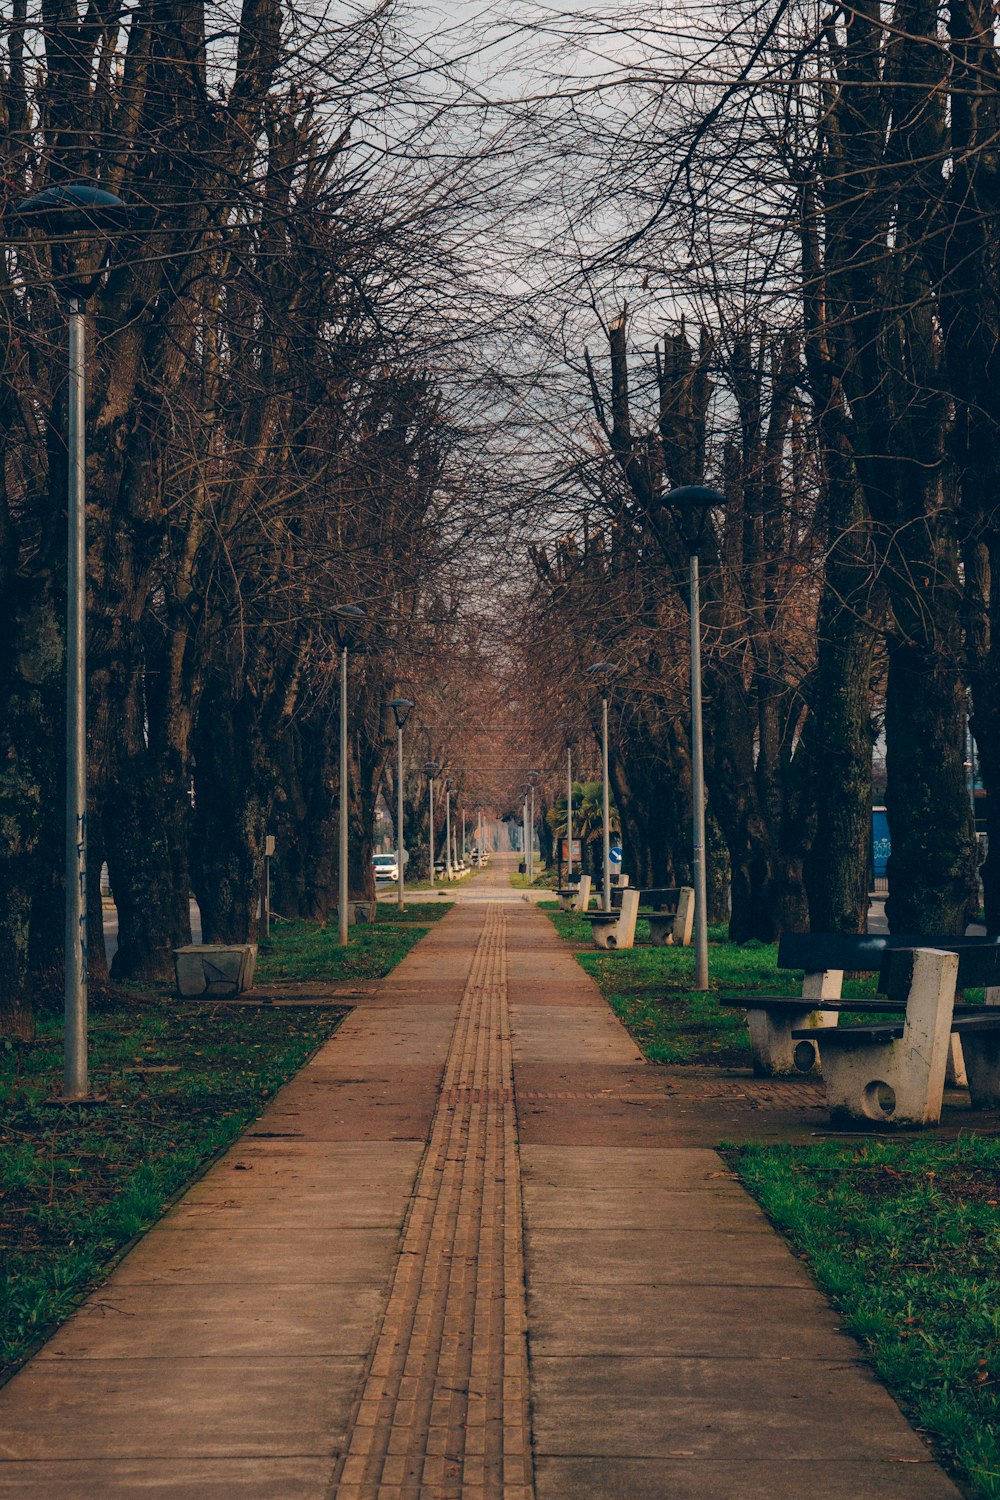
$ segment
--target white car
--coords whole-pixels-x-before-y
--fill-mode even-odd
[[[397,855],[393,853],[373,854],[373,869],[376,881],[383,880],[398,881],[399,875]]]

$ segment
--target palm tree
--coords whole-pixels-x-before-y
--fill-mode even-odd
[[[574,782],[572,792],[573,818],[573,837],[581,841],[584,856],[583,865],[592,875],[600,864],[603,834],[602,782]],[[548,821],[556,837],[565,837],[567,832],[566,797],[562,795],[549,810]],[[613,838],[620,835],[620,821],[613,799],[610,805],[610,833]]]

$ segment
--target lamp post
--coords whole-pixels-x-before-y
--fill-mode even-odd
[[[572,871],[572,786],[572,748],[567,743],[567,863],[566,882],[569,886]]]
[[[64,1062],[63,1098],[80,1101],[90,1097],[88,1062],[87,797],[86,729],[86,542],[85,519],[85,404],[86,382],[85,303],[96,289],[109,261],[111,231],[128,227],[129,210],[117,196],[87,184],[73,183],[48,189],[18,204],[13,214],[24,227],[41,229],[58,240],[64,265],[53,277],[54,286],[68,301],[68,477],[67,494],[66,765]]]
[[[440,767],[438,762],[432,760],[424,763],[423,770],[428,777],[429,815],[429,860],[428,877],[430,884],[434,885],[434,867],[435,863],[434,852],[434,779]]]
[[[397,730],[397,863],[398,907],[401,912],[404,908],[404,855],[403,824],[404,801],[403,796],[403,732],[406,721],[413,706],[413,701],[403,698],[396,698],[388,702],[394,713]]]
[[[602,798],[603,820],[603,873],[602,910],[611,911],[610,858],[610,810],[608,732],[608,688],[611,677],[618,667],[618,662],[598,662],[588,668],[588,673],[600,683],[602,692]]]
[[[539,779],[540,774],[536,769],[527,773],[528,777],[530,804],[529,837],[528,863],[529,883],[533,883],[534,873],[535,808],[535,787]]]
[[[725,497],[715,489],[693,484],[670,492],[664,498],[663,504],[673,509],[689,552],[690,566],[691,729],[692,759],[692,835],[695,890],[695,990],[707,990],[709,982],[707,920],[707,884],[705,834],[705,806],[702,705],[699,556],[709,511],[725,505]]]
[[[446,783],[446,808],[445,831],[446,848],[445,853],[445,876],[448,881],[452,883],[453,877],[451,837],[451,808],[452,784],[449,779]]]
[[[348,790],[347,688],[348,656],[347,632],[351,623],[364,619],[365,612],[360,606],[341,604],[333,607],[331,612],[336,618],[347,622],[347,628],[342,634],[341,651],[340,736],[339,860],[338,913],[339,942],[346,946],[349,940],[348,875]]]

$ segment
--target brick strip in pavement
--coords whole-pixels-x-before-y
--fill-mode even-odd
[[[428,1148],[420,1169],[386,1313],[366,1379],[336,1489],[337,1500],[488,1500],[532,1500],[534,1492],[528,1401],[526,1328],[519,1168],[513,1096],[513,1069],[507,992],[506,911],[498,902],[489,906],[455,1028]]]

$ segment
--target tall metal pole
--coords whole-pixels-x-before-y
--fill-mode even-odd
[[[527,794],[525,791],[524,798],[522,824],[523,862],[526,877],[528,873],[528,856],[527,852],[528,844],[528,801]]]
[[[566,880],[568,885],[572,872],[572,864],[573,860],[572,851],[572,754],[571,747],[567,747],[567,865]]]
[[[529,878],[533,883],[534,875],[534,853],[535,831],[535,789],[533,783],[530,790],[529,854]]]
[[[82,299],[73,296],[69,303],[68,519],[67,602],[66,849],[64,1092],[66,1099],[85,1098],[89,1094],[87,1030],[88,976],[87,886],[86,654],[85,418],[85,321]]]
[[[339,900],[338,904],[339,940],[342,945],[346,945],[349,939],[348,926],[348,769],[347,742],[347,683],[348,649],[344,644],[341,655],[340,747],[340,802],[339,825]]]
[[[445,830],[446,846],[445,869],[446,877],[449,882],[453,879],[451,833],[450,801],[452,788],[448,787],[446,791],[446,825]]]
[[[429,866],[428,877],[430,884],[434,885],[434,868],[435,864],[434,849],[434,795],[433,791],[434,775],[430,772],[428,781],[429,801]]]
[[[707,886],[705,852],[705,813],[702,708],[699,559],[696,551],[692,550],[690,566],[691,675],[693,800],[693,858],[695,889],[695,990],[707,990],[709,984],[707,914]]]
[[[611,911],[610,856],[610,805],[609,782],[608,733],[608,701],[606,695],[602,699],[602,764],[603,854],[604,858],[603,879],[603,911]]]
[[[465,863],[467,854],[466,839],[466,810],[463,803],[462,814],[462,839],[461,854],[462,862]]]
[[[403,729],[400,725],[397,730],[398,738],[397,775],[397,853],[398,907],[400,911],[404,910],[404,860],[403,833]]]

